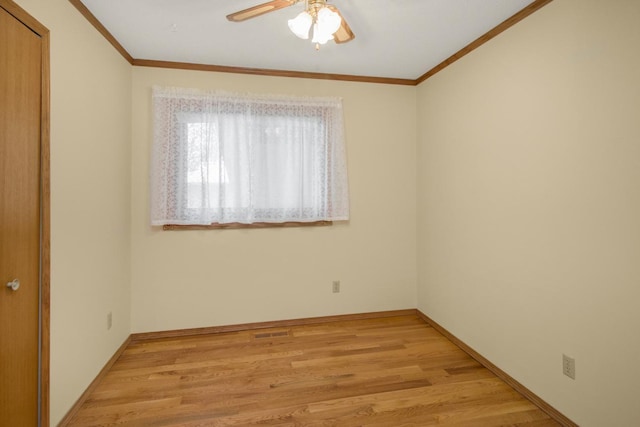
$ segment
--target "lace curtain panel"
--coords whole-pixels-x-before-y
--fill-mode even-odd
[[[260,222],[273,223],[347,220],[349,216],[348,184],[344,141],[342,101],[338,98],[308,98],[268,95],[251,95],[190,89],[154,87],[152,92],[153,114],[153,143],[151,163],[151,225],[201,225],[238,223],[248,224]]]

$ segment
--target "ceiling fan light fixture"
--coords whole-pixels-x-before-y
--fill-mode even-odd
[[[288,25],[291,31],[298,37],[302,39],[308,39],[310,30],[313,22],[313,17],[306,11],[304,11],[299,14],[293,19],[288,20]]]
[[[312,42],[316,44],[325,44],[330,40],[334,39],[333,34],[340,28],[342,21],[341,16],[326,6],[320,7],[315,6],[302,12],[292,19],[288,20],[288,25],[291,31],[298,37],[302,39],[308,39],[310,31],[313,27],[313,33]]]
[[[337,44],[342,44],[352,40],[356,37],[336,6],[331,4],[326,0],[268,0],[267,2],[232,13],[226,16],[230,22],[241,22],[304,2],[305,7],[303,12],[299,13],[295,18],[288,20],[288,25],[291,31],[298,37],[302,39],[312,38],[316,48],[330,40],[334,40]]]

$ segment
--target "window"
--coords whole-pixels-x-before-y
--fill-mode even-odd
[[[275,223],[348,220],[349,206],[341,99],[334,98],[304,98],[277,96],[232,94],[214,91],[153,87],[154,129],[151,168],[151,225],[189,225]]]

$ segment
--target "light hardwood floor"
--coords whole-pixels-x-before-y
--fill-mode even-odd
[[[558,426],[556,422],[415,315],[373,319],[133,342],[128,347],[69,422],[71,426],[133,425],[138,426],[241,426],[264,425],[291,426],[428,426],[432,425],[463,426]]]

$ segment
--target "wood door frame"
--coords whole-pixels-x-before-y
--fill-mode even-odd
[[[39,340],[39,426],[48,427],[50,423],[50,299],[50,47],[49,30],[12,0],[0,0],[0,7],[13,16],[41,38],[41,98],[40,121],[40,228],[40,257]]]

